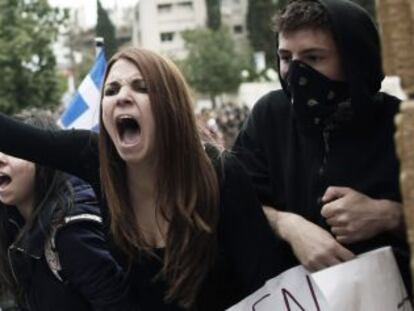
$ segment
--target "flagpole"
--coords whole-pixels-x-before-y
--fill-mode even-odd
[[[102,37],[95,37],[95,57],[96,59],[102,50],[103,50],[104,46],[104,38]]]

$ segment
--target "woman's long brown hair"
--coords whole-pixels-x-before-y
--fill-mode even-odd
[[[157,190],[156,207],[169,224],[162,272],[159,276],[166,280],[168,287],[165,297],[166,302],[175,301],[188,310],[194,305],[202,283],[214,261],[216,252],[216,229],[218,220],[219,192],[218,178],[213,166],[202,145],[195,120],[189,89],[181,73],[172,62],[151,51],[135,48],[129,48],[115,54],[109,61],[104,81],[115,62],[121,59],[129,61],[137,67],[147,84],[149,97],[156,127],[155,137]],[[128,201],[129,195],[124,161],[120,158],[102,122],[102,110],[99,143],[102,186],[107,202],[111,219],[111,229],[115,243],[133,260],[138,254],[152,254],[151,247],[144,239],[136,223],[133,210]]]

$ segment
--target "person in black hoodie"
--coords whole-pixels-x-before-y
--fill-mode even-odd
[[[258,101],[237,139],[234,150],[248,171],[274,231],[283,239],[282,246],[286,269],[299,263],[311,270],[318,270],[353,258],[356,254],[387,245],[392,245],[406,285],[410,286],[408,246],[406,242],[399,184],[399,165],[394,146],[394,117],[399,109],[400,100],[387,94],[379,92],[383,76],[379,35],[374,23],[366,11],[348,0],[298,0],[289,2],[286,7],[274,20],[278,37],[278,69],[283,90],[270,92]]]
[[[4,154],[0,152],[0,245],[1,249],[0,262],[0,283],[3,291],[11,294],[21,310],[37,311],[76,310],[124,310],[128,308],[127,285],[124,272],[110,254],[102,227],[99,207],[91,187],[81,180],[50,168]],[[16,118],[28,124],[44,129],[57,128],[52,117],[40,111],[20,114]]]

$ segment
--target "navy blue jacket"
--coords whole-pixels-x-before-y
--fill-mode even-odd
[[[104,234],[100,223],[78,217],[85,214],[99,216],[100,212],[92,188],[77,178],[71,178],[74,192],[74,203],[65,217],[74,217],[79,220],[62,225],[56,233],[55,238],[55,244],[62,268],[61,274],[63,281],[58,280],[46,262],[44,251],[45,243],[48,238],[45,228],[42,224],[46,224],[46,229],[50,223],[47,214],[41,215],[40,220],[30,233],[16,244],[12,243],[9,249],[9,258],[13,273],[19,286],[23,288],[27,305],[23,307],[31,311],[52,311],[113,310],[134,310],[128,305],[127,292],[127,287],[122,269],[113,258],[108,249]],[[8,207],[8,232],[12,242],[24,224],[22,217],[14,207]]]

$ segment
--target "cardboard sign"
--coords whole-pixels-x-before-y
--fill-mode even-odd
[[[312,274],[301,266],[297,266],[266,282],[264,286],[227,311],[372,311],[413,311],[393,254],[390,247],[386,247],[363,254],[348,262],[334,266]]]

